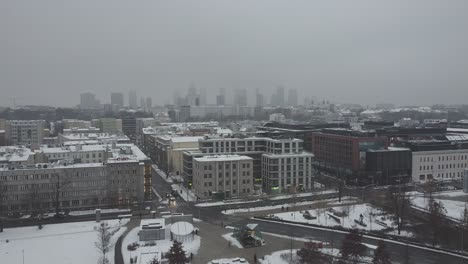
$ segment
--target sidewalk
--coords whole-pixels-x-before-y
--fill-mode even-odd
[[[140,225],[140,223],[141,219],[132,218],[125,226],[127,227],[126,231],[120,236],[115,244],[114,255],[114,264],[125,264],[122,253],[122,242],[126,235],[134,228]]]

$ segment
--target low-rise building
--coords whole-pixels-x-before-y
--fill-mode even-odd
[[[415,182],[419,182],[423,183],[429,180],[443,181],[458,180],[462,179],[464,171],[468,166],[468,144],[455,144],[449,141],[430,140],[432,141],[412,141],[407,143],[409,148],[412,150],[412,180]]]
[[[152,159],[157,163],[160,168],[167,172],[171,172],[177,175],[181,175],[183,170],[183,151],[197,150],[199,146],[199,140],[203,137],[190,137],[172,136],[168,135],[160,136],[153,135],[155,146],[152,153],[150,154]]]
[[[45,148],[35,152],[25,150],[5,150],[4,154],[0,156],[0,182],[2,212],[10,213],[19,212],[44,212],[58,209],[65,210],[92,209],[100,207],[131,206],[142,203],[146,200],[151,200],[151,161],[133,144],[114,144],[106,147],[107,149],[101,162],[79,163],[72,163],[79,160],[74,158],[83,154],[82,150],[71,149],[61,152],[54,148],[49,151]],[[40,155],[46,155],[44,163],[33,162],[35,157],[39,159]],[[56,162],[47,161],[48,154]],[[104,148],[100,147],[95,153],[101,153]],[[53,157],[57,154],[64,155],[60,157]],[[86,152],[94,154],[94,150]],[[80,160],[82,162],[90,160]],[[73,162],[68,161],[72,158]]]

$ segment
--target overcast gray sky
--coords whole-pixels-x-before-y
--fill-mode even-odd
[[[127,100],[128,90],[135,89],[139,95],[152,96],[155,103],[170,102],[175,88],[185,92],[191,82],[210,91],[208,99],[212,101],[219,88],[247,88],[253,93],[257,87],[268,94],[278,85],[299,90],[301,96],[314,96],[340,102],[353,102],[367,104],[390,102],[398,104],[467,103],[468,91],[468,0],[421,0],[285,1],[260,0],[252,1],[175,1],[81,0],[77,1],[49,0],[2,0],[0,4],[0,105],[10,105],[14,96],[19,104],[34,103],[67,106],[78,104],[80,92],[92,91],[104,102],[110,101],[109,92],[124,91]]]

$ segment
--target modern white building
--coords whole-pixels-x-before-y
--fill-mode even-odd
[[[424,183],[428,180],[446,181],[458,179],[462,179],[464,171],[468,166],[468,149],[450,149],[446,150],[420,151],[412,151],[412,181]]]
[[[193,190],[198,197],[203,198],[210,198],[219,194],[221,198],[225,198],[245,196],[253,193],[253,159],[247,156],[233,155],[214,155],[195,158],[193,164]]]

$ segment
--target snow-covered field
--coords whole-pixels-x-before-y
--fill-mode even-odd
[[[332,213],[324,209],[316,209],[308,210],[311,215],[318,218],[314,219],[306,219],[303,215],[304,211],[285,212],[274,214],[272,216],[280,219],[289,221],[334,227],[332,226],[341,226],[345,228],[356,228],[370,231],[375,230],[381,230],[387,228],[385,225],[377,224],[376,220],[386,224],[389,227],[395,227],[391,216],[386,214],[382,211],[374,208],[368,204],[352,204],[354,205],[337,206],[331,207],[336,213]],[[366,227],[356,224],[354,220],[360,220],[361,213],[363,216],[363,222],[367,225]],[[336,220],[331,217],[330,214],[337,216],[342,214],[343,212],[348,216],[339,216]]]
[[[292,251],[292,253],[290,249],[286,250],[276,251],[269,255],[264,256],[264,259],[260,258],[257,260],[261,264],[300,264],[301,262],[297,254],[298,249],[292,249]],[[335,257],[340,257],[340,250],[335,248],[323,248],[319,250],[324,254]],[[360,263],[371,263],[372,259],[369,257],[363,257]]]
[[[233,238],[233,233],[231,233],[233,232],[222,235],[223,238],[227,240],[227,241],[231,243],[231,245],[236,247],[239,248],[243,248],[242,244],[234,237]]]
[[[100,224],[93,221],[89,222],[82,222],[44,225],[42,230],[39,230],[37,226],[5,229],[3,233],[0,233],[0,263],[11,264],[19,264],[23,263],[23,251],[24,253],[24,263],[47,264],[70,264],[97,263],[99,257],[99,253],[94,244],[97,240],[97,231],[94,230]],[[118,230],[112,237],[112,241],[114,244],[120,235],[125,231],[126,227],[122,227],[128,220],[111,220],[106,221],[111,228],[111,231]],[[114,246],[107,256],[111,263],[114,263]]]
[[[449,200],[445,199],[441,199],[435,198],[434,200],[437,202],[441,202],[445,208],[447,212],[446,214],[447,216],[456,220],[460,221],[463,219],[463,215],[465,207],[465,205],[468,205],[467,203],[460,201]],[[417,195],[419,196],[413,196],[411,200],[412,205],[417,208],[420,209],[427,211],[428,209],[428,199],[421,195],[421,196]],[[438,195],[434,197],[441,197],[443,196]]]
[[[286,207],[290,208],[300,206],[314,205],[318,204],[322,204],[326,203],[327,205],[331,205],[340,204],[337,198],[333,199],[320,200],[312,201],[308,201],[293,203],[288,203],[284,204],[267,206],[247,208],[233,209],[231,209],[223,211],[223,214],[231,215],[237,213],[244,213],[264,211],[280,209],[283,207],[286,208]],[[350,197],[343,197],[342,200],[341,204],[347,204],[354,203],[358,201],[356,198]]]
[[[155,252],[165,253],[168,252],[173,243],[173,242],[167,239],[166,240],[144,241],[140,242],[138,237],[139,227],[133,229],[124,237],[122,245],[122,252],[125,264],[130,264],[130,258],[138,255],[138,259],[142,253]],[[193,241],[189,242],[183,242],[183,247],[187,254],[193,253],[195,255],[199,251],[201,239],[199,235],[195,235]],[[141,245],[134,251],[128,251],[127,246],[131,244],[136,242]],[[148,244],[155,241],[156,245],[152,246],[145,246],[143,245]]]

